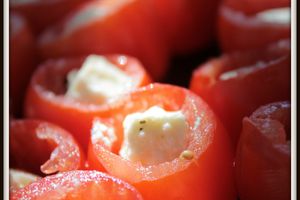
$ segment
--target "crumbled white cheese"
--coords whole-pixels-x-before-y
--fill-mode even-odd
[[[270,9],[260,12],[256,14],[256,17],[265,22],[270,23],[286,24],[290,24],[291,20],[291,11],[289,7],[282,7],[284,8],[280,8]]]
[[[181,154],[185,149],[187,145],[187,138],[188,126],[184,114],[180,111],[169,112],[157,106],[153,106],[144,112],[138,112],[127,115],[123,122],[124,134],[124,141],[121,149],[119,153],[123,158],[133,161],[137,161],[145,165],[153,165],[173,160]]]
[[[89,55],[78,72],[77,70],[69,72],[68,77],[68,86],[66,96],[88,103],[99,104],[113,100],[117,96],[129,90],[132,86],[132,79],[123,71],[119,68],[110,62],[104,57],[95,55]]]
[[[24,172],[20,170],[11,169],[9,170],[10,182],[10,186],[16,188],[22,188],[31,183],[39,179],[40,177],[36,175],[26,172]]]
[[[109,127],[102,123],[98,120],[94,120],[93,125],[91,132],[92,141],[95,140],[101,140],[106,147],[110,149],[112,149],[111,148],[113,144],[117,139],[113,128]]]

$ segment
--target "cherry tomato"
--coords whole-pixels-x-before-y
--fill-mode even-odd
[[[11,167],[23,169],[36,174],[41,174],[41,170],[44,174],[49,174],[57,172],[73,170],[82,168],[85,160],[82,152],[76,141],[73,138],[70,133],[55,125],[47,122],[37,120],[26,119],[22,120],[12,120],[10,123],[10,134],[9,149],[10,165]]]
[[[138,58],[145,66],[154,79],[162,78],[167,69],[168,55],[167,48],[163,39],[158,32],[155,25],[154,20],[149,13],[150,11],[144,7],[142,1],[134,0],[99,0],[87,3],[83,6],[76,10],[62,22],[54,27],[47,30],[41,37],[39,43],[39,48],[42,55],[47,58],[52,57],[72,56],[85,55],[94,53],[99,54],[107,54],[118,53],[130,55]]]
[[[16,13],[11,13],[10,18],[10,24],[9,57],[9,90],[10,94],[9,95],[11,103],[10,112],[16,117],[22,117],[22,106],[26,88],[29,83],[31,74],[32,74],[35,68],[36,61],[35,46],[32,34],[24,18]]]
[[[39,199],[43,200],[46,199],[69,200],[78,200],[83,199],[96,200],[100,199],[115,200],[142,200],[143,198],[135,188],[127,183],[121,180],[100,172],[96,171],[69,171],[46,177],[29,185],[24,188],[12,193],[10,198],[11,200],[24,199]]]
[[[84,61],[84,58],[71,58],[65,59],[50,60],[42,64],[34,74],[31,81],[27,94],[25,109],[25,113],[27,117],[44,119],[59,125],[72,133],[85,150],[87,148],[92,122],[95,116],[105,116],[112,112],[118,105],[117,101],[100,105],[86,103],[77,101],[77,100],[65,97],[66,87],[66,79],[67,73],[74,69],[78,69]],[[110,62],[124,71],[128,76],[132,78],[132,87],[133,89],[150,83],[150,79],[146,72],[143,68],[139,61],[131,57],[120,55],[105,56]]]
[[[243,130],[239,142],[237,151],[236,166],[237,185],[239,190],[239,195],[241,200],[280,199],[291,199],[291,151],[290,147],[291,121],[291,108],[289,102],[278,102],[263,106],[258,109],[249,117],[244,118],[243,123]]]
[[[218,24],[219,38],[220,45],[222,50],[226,52],[230,52],[235,51],[252,49],[264,47],[264,46],[277,41],[281,39],[290,38],[291,33],[290,22],[285,23],[272,21],[266,21],[256,15],[259,13],[259,12],[274,8],[283,7],[290,7],[290,0],[279,0],[271,1],[267,0],[257,1],[239,0],[241,1],[233,0],[225,1],[220,8]],[[288,15],[290,13],[285,13]]]
[[[229,138],[223,127],[208,106],[198,97],[189,91],[185,89],[174,86],[161,84],[151,84],[151,85],[138,89],[129,94],[124,101],[124,105],[113,116],[103,119],[97,119],[109,130],[113,130],[117,140],[115,140],[105,137],[112,146],[103,145],[109,143],[98,137],[91,136],[91,142],[89,147],[88,160],[90,168],[105,169],[108,173],[127,181],[135,186],[141,193],[145,199],[150,199],[163,197],[165,199],[204,199],[208,200],[213,199],[236,199],[233,175],[233,155]],[[175,111],[180,110],[185,115],[189,128],[188,135],[189,141],[187,147],[188,156],[179,156],[170,161],[148,166],[144,166],[139,162],[135,162],[127,160],[118,155],[124,137],[123,134],[122,123],[124,118],[131,113],[143,111],[155,105],[159,106],[169,111]],[[105,130],[102,134],[106,134]]]
[[[238,52],[224,55],[219,58],[213,59],[202,65],[194,71],[190,85],[190,89],[203,98],[211,107],[220,118],[224,124],[231,136],[234,144],[237,142],[241,128],[241,122],[244,116],[249,116],[258,106],[275,101],[289,100],[291,93],[291,87],[290,83],[291,77],[290,48],[290,40],[283,40],[263,49],[245,52]]]

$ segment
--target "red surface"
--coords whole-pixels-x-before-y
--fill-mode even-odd
[[[241,122],[244,117],[249,115],[259,106],[276,101],[289,100],[291,93],[291,87],[290,83],[291,77],[290,40],[283,40],[263,49],[255,50],[257,51],[240,52],[224,55],[219,58],[213,59],[202,65],[200,65],[198,69],[194,71],[190,85],[190,89],[203,98],[211,107],[220,118],[224,124],[232,138],[234,145],[237,142],[241,128]],[[235,69],[236,76],[225,80],[220,78],[221,74]],[[247,66],[248,71],[240,71]]]
[[[274,199],[278,200],[291,199],[291,147],[289,142],[291,130],[291,108],[289,102],[277,102],[261,107],[257,110],[249,117],[243,119],[243,129],[237,151],[236,166],[237,184],[239,191],[240,200],[257,200]]]
[[[86,199],[93,200],[105,199],[108,200],[141,200],[143,199],[139,193],[134,187],[123,181],[100,172],[94,171],[70,171],[46,177],[40,180],[29,185],[24,188],[12,193],[10,198],[11,200],[24,199],[37,199],[44,200],[48,199],[67,200],[71,199],[74,200]]]
[[[88,160],[90,168],[105,169],[108,173],[127,181],[133,184],[141,193],[145,199],[161,198],[162,193],[164,199],[236,199],[233,175],[233,156],[229,138],[218,120],[208,107],[203,101],[188,90],[174,86],[159,84],[152,84],[130,94],[116,115],[106,119],[111,121],[100,120],[113,128],[117,137],[111,148],[103,145],[103,140],[92,138],[89,150]],[[122,122],[126,115],[133,112],[143,111],[154,105],[160,106],[167,110],[181,110],[184,114],[189,124],[190,130],[188,134],[189,142],[187,148],[194,153],[194,159],[190,160],[186,160],[178,157],[171,161],[145,167],[139,163],[126,160],[119,156],[118,152],[123,141],[123,137]]]

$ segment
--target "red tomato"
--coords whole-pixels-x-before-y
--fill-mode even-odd
[[[42,64],[33,76],[27,94],[25,109],[25,113],[27,117],[40,118],[57,124],[71,132],[84,149],[87,149],[90,132],[90,127],[95,116],[105,116],[112,112],[118,106],[118,102],[106,103],[101,105],[89,104],[77,101],[73,99],[65,97],[66,87],[65,81],[68,72],[81,66],[84,60],[80,58],[71,58],[67,59],[51,60]],[[105,56],[110,62],[123,70],[128,76],[132,78],[132,87],[133,89],[150,83],[150,79],[145,71],[139,61],[131,57],[118,55]]]
[[[86,4],[76,11],[62,22],[55,27],[48,30],[41,36],[39,43],[39,47],[42,55],[47,58],[52,57],[73,56],[91,54],[91,53],[104,54],[118,53],[130,55],[138,58],[145,66],[154,79],[162,78],[167,68],[168,55],[166,46],[162,38],[158,32],[154,23],[154,19],[149,15],[150,10],[144,8],[142,1],[136,0],[98,0]]]
[[[23,120],[12,120],[10,123],[10,135],[9,148],[10,166],[16,168],[20,168],[37,174],[41,174],[40,171],[47,174],[78,169],[82,168],[84,163],[84,156],[80,148],[77,143],[73,138],[70,133],[55,125],[47,122],[35,120],[25,119]]]
[[[157,18],[157,22],[161,27],[161,32],[164,36],[172,53],[179,54],[185,54],[189,53],[198,49],[203,49],[208,46],[213,42],[215,35],[215,24],[217,16],[217,10],[220,0],[200,0],[196,1],[176,0],[147,0],[149,9],[153,6],[153,15]]]
[[[145,199],[150,199],[163,197],[163,199],[204,199],[208,200],[215,199],[236,199],[233,175],[233,156],[228,136],[224,129],[210,109],[203,101],[188,90],[174,86],[159,84],[152,84],[146,87],[138,89],[127,96],[121,109],[112,117],[98,120],[114,131],[117,138],[116,141],[105,138],[112,142],[112,146],[108,147],[99,137],[92,137],[89,149],[88,160],[91,168],[105,169],[108,173],[127,181],[133,184],[141,193]],[[191,155],[187,158],[179,155],[173,160],[155,165],[144,166],[139,162],[128,161],[117,154],[123,141],[123,134],[122,123],[124,118],[130,113],[143,111],[155,105],[160,106],[168,111],[181,110],[185,116],[189,126],[187,150]]]
[[[277,102],[261,107],[257,110],[249,117],[244,118],[243,123],[243,130],[239,142],[237,151],[236,166],[237,184],[241,200],[260,200],[269,199],[280,200],[291,199],[291,152],[290,145],[291,109],[289,102]]]
[[[59,20],[69,12],[76,7],[82,3],[88,0],[33,0],[35,1],[29,0],[22,1],[18,0],[10,0],[10,9],[18,12],[25,16],[29,22],[35,33],[40,33],[43,29]]]
[[[23,199],[27,199],[29,200],[34,199],[47,200],[45,199],[68,200],[78,200],[82,199],[97,200],[101,199],[110,200],[142,200],[143,198],[135,188],[127,183],[123,181],[103,173],[95,171],[72,171],[68,172],[65,172],[50,176],[44,178],[29,185],[24,188],[12,193],[10,199],[12,200]]]
[[[219,40],[222,50],[226,52],[241,50],[245,50],[259,48],[276,41],[282,39],[286,38],[290,38],[291,31],[290,24],[281,23],[269,22],[264,21],[256,16],[257,13],[264,10],[281,7],[290,7],[290,0],[265,1],[267,0],[256,1],[240,0],[241,1],[233,0],[229,0],[224,2],[220,8],[219,18],[218,22]]]
[[[223,55],[222,57],[211,60],[204,64],[194,71],[190,85],[191,90],[201,96],[211,107],[220,118],[230,134],[235,145],[240,134],[242,117],[250,115],[258,106],[275,101],[289,100],[291,92],[290,80],[291,80],[290,45],[290,40],[284,40],[263,49],[252,51],[229,54]]]
[[[30,80],[30,77],[35,67],[35,46],[32,34],[25,20],[19,15],[13,12],[10,16],[10,29],[9,52],[9,89],[10,93],[9,95],[11,103],[11,111],[16,117],[20,117],[22,112],[21,112],[26,88]]]

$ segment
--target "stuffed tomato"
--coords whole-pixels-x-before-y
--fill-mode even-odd
[[[12,120],[10,123],[10,136],[9,147],[10,167],[21,169],[37,174],[41,174],[41,170],[45,174],[80,169],[84,167],[85,157],[80,147],[69,132],[53,124],[43,121],[37,120],[25,119],[23,120]]]
[[[138,58],[145,66],[154,79],[162,78],[166,71],[168,63],[168,55],[166,46],[156,27],[154,19],[151,15],[151,11],[145,8],[143,1],[135,0],[98,0],[87,3],[75,11],[64,20],[56,26],[46,31],[41,37],[39,41],[39,48],[42,55],[47,58],[51,57],[72,56],[84,55],[93,53],[102,54],[120,53],[130,55]]]
[[[241,122],[244,117],[249,115],[259,106],[276,101],[290,100],[291,88],[290,82],[291,78],[290,40],[282,40],[265,48],[254,51],[231,53],[233,54],[226,54],[219,58],[213,59],[202,65],[192,73],[193,74],[190,85],[191,90],[202,97],[211,107],[220,118],[229,132],[235,145],[237,143],[241,128]]]
[[[221,49],[226,52],[259,48],[281,39],[290,38],[291,31],[290,8],[290,0],[277,0],[273,1],[265,0],[258,1],[238,0],[225,0],[220,7],[218,24],[219,40]]]
[[[198,97],[186,89],[174,86],[161,84],[153,84],[139,89],[129,94],[124,99],[124,105],[111,117],[95,119],[93,125],[91,133],[91,141],[88,154],[88,163],[90,168],[94,169],[103,170],[132,184],[139,190],[145,199],[153,199],[161,196],[165,199],[236,199],[233,175],[233,154],[228,136],[220,123],[208,106]]]
[[[291,199],[291,148],[290,144],[291,134],[291,108],[289,102],[276,102],[260,107],[249,117],[245,117],[243,121],[243,128],[238,145],[236,160],[236,176],[239,195],[241,200],[274,199]]]
[[[129,184],[123,181],[103,173],[95,171],[73,171],[65,172],[50,176],[44,178],[34,182],[21,189],[11,192],[10,200],[25,199],[45,199],[68,200],[88,199],[91,200],[105,199],[114,200],[142,200],[143,198],[135,188]]]
[[[113,112],[119,104],[120,96],[125,92],[150,83],[150,78],[138,60],[131,57],[120,55],[103,56],[91,55],[85,58],[74,58],[50,60],[42,64],[34,74],[27,92],[25,111],[27,117],[44,119],[57,124],[71,132],[85,150],[87,147],[92,121],[95,116],[105,116]]]
[[[30,77],[34,70],[36,62],[36,52],[33,36],[30,29],[28,25],[23,17],[15,13],[11,13],[10,18],[10,24],[9,57],[9,90],[10,88],[9,95],[11,104],[10,108],[10,112],[16,117],[20,117],[22,114],[22,106],[26,88],[30,81]]]
[[[64,16],[73,9],[74,9],[81,4],[87,0],[24,0],[10,0],[10,9],[17,12],[22,14],[29,22],[30,26],[34,31],[37,35],[39,33],[45,28],[60,20]]]

